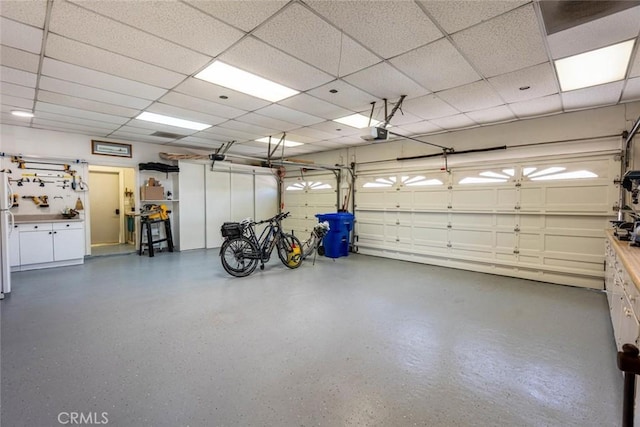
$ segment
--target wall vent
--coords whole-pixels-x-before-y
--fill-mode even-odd
[[[640,1],[566,1],[548,0],[539,2],[547,34],[550,35],[615,13],[640,5]]]

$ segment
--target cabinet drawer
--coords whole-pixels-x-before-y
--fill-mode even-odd
[[[22,232],[31,231],[48,231],[52,230],[52,224],[50,223],[29,223],[27,224],[18,224],[18,231]]]
[[[54,223],[52,224],[53,228],[53,230],[76,229],[82,229],[83,227],[83,223],[81,222],[70,222],[66,223]]]

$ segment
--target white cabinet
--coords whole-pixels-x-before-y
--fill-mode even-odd
[[[44,268],[67,265],[81,264],[84,260],[84,231],[82,222],[57,222],[53,223],[31,223],[18,225],[19,255],[19,270],[24,270]]]
[[[84,246],[84,231],[81,223],[53,223],[53,261],[62,261],[83,258],[85,249]]]
[[[22,265],[45,263],[53,261],[52,228],[51,223],[40,223],[36,224],[22,224],[19,226],[20,234],[20,260]]]

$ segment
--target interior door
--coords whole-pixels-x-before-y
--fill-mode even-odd
[[[121,233],[120,226],[120,214],[119,209],[120,203],[119,190],[120,185],[119,173],[115,172],[89,171],[89,185],[92,190],[89,194],[91,209],[91,245],[104,244],[116,244],[120,242],[120,237]]]

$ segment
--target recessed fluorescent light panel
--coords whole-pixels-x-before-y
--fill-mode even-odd
[[[13,110],[12,109],[11,114],[18,117],[29,118],[35,117],[34,116],[34,114],[32,112],[19,110]]]
[[[183,128],[191,129],[200,131],[211,127],[211,125],[187,120],[180,119],[168,116],[148,112],[144,112],[137,116],[136,119]]]
[[[209,66],[194,76],[197,78],[259,98],[267,100],[272,102],[276,102],[294,95],[298,94],[299,92],[284,86],[219,61],[215,61]]]
[[[352,115],[336,119],[333,120],[333,121],[350,126],[356,128],[360,129],[368,127],[375,127],[382,123],[373,119],[369,123],[369,118],[360,114],[354,114]]]
[[[624,79],[628,66],[632,50],[633,50],[635,39],[624,42],[555,61],[555,64],[562,92],[613,82]]]
[[[287,147],[294,147],[299,146],[304,144],[299,142],[284,139],[284,146]],[[269,137],[266,137],[255,140],[258,142],[269,143]],[[271,138],[271,143],[274,145],[278,143],[279,139],[280,138]]]

